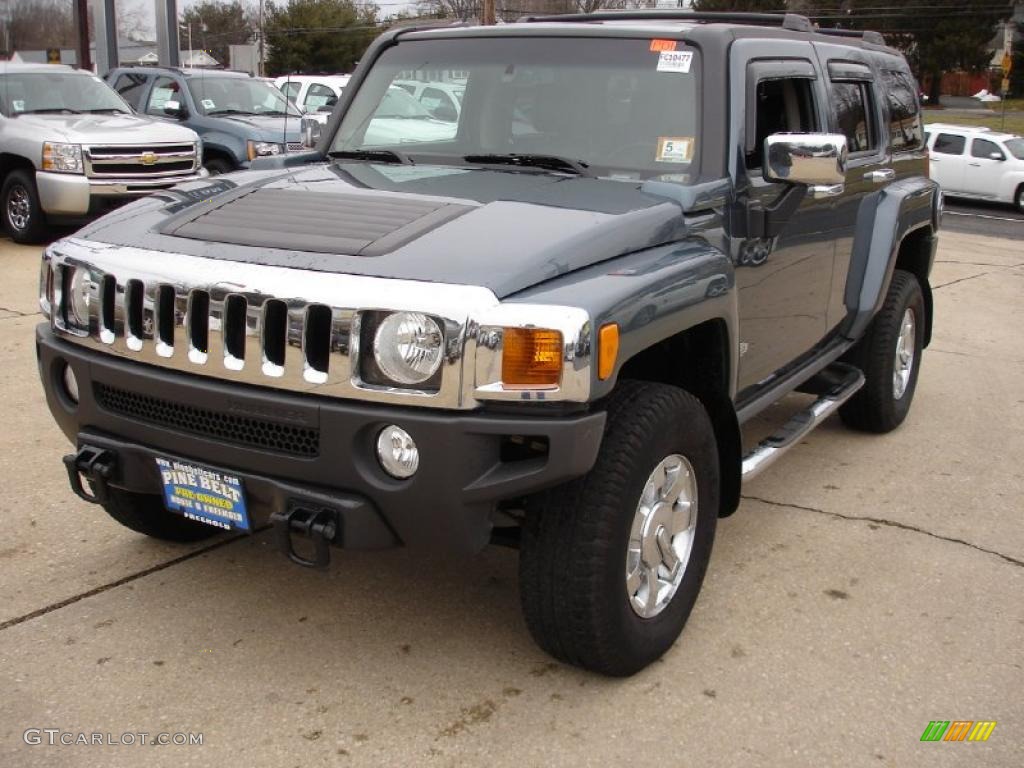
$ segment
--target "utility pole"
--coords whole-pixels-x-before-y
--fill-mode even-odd
[[[495,16],[495,0],[483,0],[481,20],[481,25],[495,25],[496,21]]]
[[[92,67],[89,37],[89,17],[87,0],[75,0],[75,8],[77,39],[77,68],[91,71]]]
[[[264,56],[265,56],[264,35],[264,1],[260,0],[259,5],[259,64],[258,69],[260,77],[264,77],[265,73]]]

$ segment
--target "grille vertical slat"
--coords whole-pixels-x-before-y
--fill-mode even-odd
[[[223,368],[225,357],[223,315],[225,294],[220,291],[211,291],[208,305],[207,318],[207,363],[218,368]]]
[[[140,351],[143,347],[143,341],[145,337],[144,324],[144,286],[141,280],[131,279],[126,282],[124,295],[125,317],[125,334],[127,347],[133,351]]]
[[[222,327],[224,350],[224,366],[232,370],[240,370],[244,367],[246,355],[247,305],[245,297],[235,294],[230,294],[225,297],[222,319]]]
[[[329,371],[331,338],[333,317],[331,309],[325,305],[319,304],[311,304],[306,308],[303,340],[304,364],[303,376],[306,380],[316,384],[325,383],[328,379]]]
[[[174,355],[176,331],[176,302],[174,286],[161,284],[157,286],[156,297],[156,319],[154,333],[156,341],[156,353],[162,357],[170,357]]]
[[[186,335],[189,350],[188,355],[190,361],[196,364],[206,364],[208,357],[209,316],[210,297],[207,291],[195,289],[189,292],[185,319],[186,327]]]
[[[285,372],[293,376],[303,376],[305,364],[304,349],[304,332],[306,316],[306,308],[304,304],[293,303],[289,308],[287,314],[287,320],[284,368]]]
[[[262,370],[265,375],[277,378],[284,375],[285,349],[287,344],[288,320],[288,313],[287,306],[283,300],[271,299],[265,302],[263,308],[261,341],[262,349]]]

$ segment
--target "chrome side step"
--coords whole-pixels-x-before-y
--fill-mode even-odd
[[[862,372],[858,369],[842,363],[834,363],[807,383],[807,388],[820,391],[820,396],[808,408],[797,413],[786,422],[779,431],[762,440],[742,461],[742,480],[747,481],[757,476],[834,412],[863,386],[865,380]]]

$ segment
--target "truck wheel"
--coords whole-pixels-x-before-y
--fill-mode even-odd
[[[159,539],[176,542],[195,542],[209,538],[218,532],[216,528],[191,520],[166,510],[159,495],[140,494],[109,487],[108,492],[108,501],[103,504],[104,509],[113,519],[132,530]]]
[[[228,173],[234,170],[234,168],[228,161],[218,157],[214,157],[204,161],[204,166],[211,175],[218,175]]]
[[[594,468],[584,477],[529,499],[521,540],[520,593],[527,624],[536,642],[548,653],[565,662],[608,675],[627,677],[661,657],[677,639],[696,601],[709,559],[719,510],[719,467],[715,438],[709,418],[698,400],[681,389],[661,384],[623,380],[610,398],[602,446]]]
[[[861,430],[879,433],[889,432],[900,425],[908,413],[916,386],[921,359],[926,319],[924,298],[916,277],[910,272],[895,270],[884,305],[873,320],[865,335],[847,356],[847,361],[861,369],[865,376],[865,384],[840,410],[841,419],[849,426]]]
[[[0,192],[0,201],[3,207],[3,219],[5,227],[13,240],[18,243],[29,244],[41,242],[45,237],[46,223],[32,172],[19,169],[9,173]]]
[[[1018,188],[1016,192],[1015,201],[1015,206],[1018,212],[1024,213],[1024,184],[1021,184]]]

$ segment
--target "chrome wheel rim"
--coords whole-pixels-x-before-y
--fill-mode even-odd
[[[31,207],[30,201],[27,190],[20,186],[15,186],[11,191],[8,197],[7,204],[7,213],[8,219],[12,226],[18,230],[22,230],[26,228],[30,219]]]
[[[651,618],[659,614],[670,603],[682,581],[692,551],[698,511],[696,476],[691,464],[683,455],[671,454],[662,460],[649,476],[634,515],[627,552],[625,574],[627,596],[634,612],[642,618]]]
[[[915,351],[916,323],[913,310],[909,307],[904,311],[896,346],[893,380],[893,393],[896,400],[900,400],[907,390],[915,361]]]

